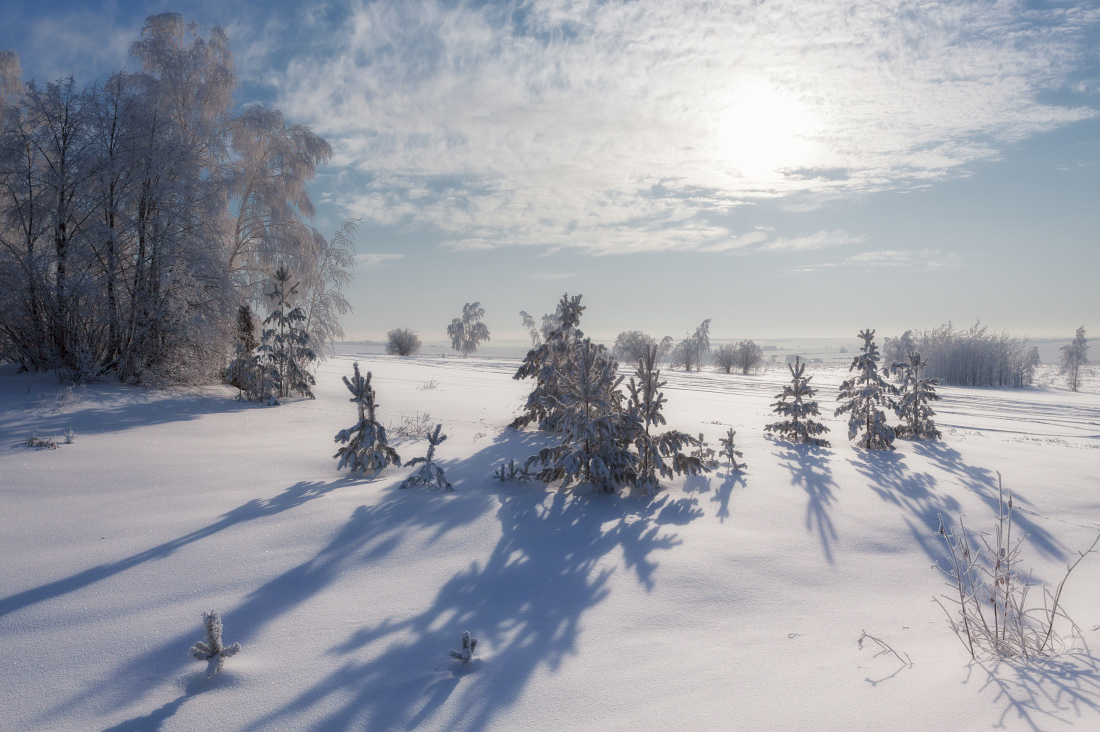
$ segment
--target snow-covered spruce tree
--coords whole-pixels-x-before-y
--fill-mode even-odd
[[[659,390],[667,383],[660,380],[660,371],[656,367],[658,346],[654,343],[645,348],[635,373],[628,383],[628,411],[639,423],[633,439],[638,455],[635,484],[646,495],[655,494],[660,488],[659,477],[671,478],[677,474],[699,474],[707,469],[699,458],[684,451],[685,446],[698,446],[698,441],[688,434],[675,430],[659,432],[655,429],[667,423],[661,411],[665,401],[664,393]]]
[[[486,325],[480,322],[485,313],[479,302],[464,304],[462,316],[453,320],[446,330],[451,340],[453,349],[462,353],[464,358],[475,352],[480,342],[490,340],[490,334]]]
[[[464,631],[461,636],[461,650],[451,649],[449,653],[452,658],[463,663],[469,663],[471,660],[479,640],[472,637],[469,631]]]
[[[787,364],[792,376],[792,383],[776,396],[778,401],[772,404],[774,412],[785,418],[781,421],[769,424],[764,429],[794,442],[808,444],[820,447],[830,447],[829,441],[816,436],[830,431],[827,427],[812,418],[820,416],[817,403],[814,399],[814,389],[808,384],[813,376],[805,376],[806,363],[796,356],[795,362]]]
[[[310,386],[315,384],[315,378],[309,371],[309,364],[316,360],[316,354],[310,344],[309,334],[304,328],[306,317],[300,308],[291,304],[297,294],[298,286],[288,268],[280,264],[274,272],[267,295],[272,305],[272,311],[265,320],[262,344],[258,349],[270,367],[274,394],[278,398],[287,397],[295,393],[314,398]]]
[[[350,381],[347,376],[342,379],[352,395],[351,401],[357,405],[359,418],[356,425],[337,434],[333,440],[338,443],[346,443],[333,457],[339,460],[337,470],[348,467],[351,473],[365,473],[369,471],[375,474],[390,464],[401,466],[400,456],[387,442],[385,427],[376,420],[376,395],[371,385],[371,372],[362,378],[357,361],[353,365],[354,374]]]
[[[190,655],[197,660],[208,661],[214,661],[206,676],[211,677],[222,670],[225,659],[233,656],[241,651],[241,646],[238,642],[228,647],[224,646],[222,640],[222,623],[219,612],[211,611],[203,613],[203,620],[206,633],[206,641],[198,641],[189,650]]]
[[[406,478],[401,485],[402,489],[412,486],[421,485],[440,488],[448,491],[453,490],[452,485],[445,479],[444,471],[434,460],[435,448],[447,439],[447,435],[441,433],[441,424],[437,424],[433,431],[429,431],[426,435],[429,445],[426,457],[413,459],[407,462],[406,466],[412,466],[422,464],[419,470]]]
[[[1065,375],[1068,388],[1076,392],[1080,385],[1082,367],[1089,363],[1087,356],[1088,348],[1084,325],[1077,329],[1074,340],[1069,344],[1061,348],[1060,365],[1061,372]]]
[[[720,455],[727,460],[731,471],[736,470],[740,471],[747,468],[746,463],[738,463],[738,458],[742,457],[743,453],[735,448],[735,430],[729,428],[727,434],[719,440],[721,446]]]
[[[920,373],[926,364],[917,352],[908,352],[908,363],[893,364],[891,371],[902,378],[902,384],[896,406],[896,414],[904,423],[895,429],[897,437],[907,437],[918,440],[929,439],[938,439],[942,436],[932,420],[934,413],[929,402],[941,400],[935,389],[940,380],[923,378]]]
[[[523,409],[523,413],[510,424],[514,429],[522,429],[532,422],[536,422],[539,430],[559,431],[564,409],[560,399],[559,384],[561,373],[570,367],[578,344],[583,337],[583,333],[579,328],[579,321],[585,307],[580,304],[582,295],[571,297],[566,293],[559,302],[556,314],[548,321],[557,325],[545,334],[542,343],[529,351],[513,378],[519,380],[530,378],[535,379],[536,383]]]
[[[858,372],[856,376],[843,382],[840,388],[837,399],[843,404],[835,410],[835,417],[849,412],[849,439],[855,439],[862,429],[864,433],[858,444],[867,449],[893,449],[894,431],[887,423],[882,407],[896,410],[896,404],[893,397],[899,393],[897,387],[884,380],[878,369],[879,354],[874,339],[875,330],[865,328],[858,335],[864,342],[859,355],[854,358],[849,370]]]
[[[537,466],[536,479],[546,483],[560,481],[565,488],[574,482],[591,484],[595,488],[610,493],[635,480],[638,459],[628,448],[639,425],[638,418],[622,410],[621,376],[617,374],[617,363],[607,357],[605,348],[585,338],[576,348],[568,368],[558,375],[558,402],[561,408],[561,416],[558,428],[563,435],[561,444],[544,449],[527,459],[527,467]]]

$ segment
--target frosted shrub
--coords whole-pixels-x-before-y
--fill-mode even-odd
[[[335,435],[334,442],[347,443],[333,456],[339,460],[337,470],[347,467],[353,473],[377,472],[390,464],[401,466],[400,457],[394,449],[388,445],[385,428],[376,419],[376,395],[370,384],[371,378],[370,371],[365,378],[360,375],[357,361],[353,365],[353,378],[343,377],[344,383],[353,396],[349,401],[353,402],[358,406],[358,424]]]
[[[421,342],[416,332],[409,329],[395,329],[388,332],[387,337],[386,352],[390,355],[407,356],[412,355],[417,353],[421,347]]]
[[[241,652],[241,646],[238,642],[228,647],[224,646],[222,640],[222,623],[219,613],[212,611],[203,613],[203,618],[206,635],[205,641],[198,641],[189,650],[190,655],[200,661],[215,661],[207,675],[208,679],[223,669],[225,659]]]
[[[407,463],[407,467],[421,464],[420,470],[409,476],[401,485],[402,489],[412,486],[421,485],[440,488],[446,490],[453,490],[452,485],[445,479],[444,470],[433,460],[436,447],[447,439],[447,435],[441,433],[441,424],[437,424],[433,431],[427,433],[426,437],[429,443],[429,447],[425,458],[415,458]]]
[[[475,650],[478,643],[478,639],[472,637],[469,631],[464,631],[461,636],[461,650],[451,649],[449,653],[452,658],[463,663],[469,663],[472,659]]]
[[[958,532],[948,529],[940,515],[938,533],[948,549],[949,569],[944,572],[952,592],[935,599],[947,615],[951,627],[973,657],[1021,658],[1026,661],[1038,656],[1053,655],[1065,651],[1080,630],[1060,605],[1061,594],[1067,579],[1086,554],[1091,553],[1100,541],[1100,537],[1070,565],[1053,593],[1042,585],[1042,606],[1028,606],[1029,591],[1033,586],[1029,573],[1025,576],[1018,570],[1023,536],[1013,537],[1013,499],[1010,493],[1006,503],[998,472],[998,516],[992,539],[980,534],[980,545],[971,541],[960,518]],[[1055,628],[1056,623],[1068,625],[1070,639],[1063,638]]]
[[[58,449],[58,443],[53,440],[45,438],[40,438],[36,433],[32,433],[32,436],[26,440],[23,444],[29,447],[40,449]]]

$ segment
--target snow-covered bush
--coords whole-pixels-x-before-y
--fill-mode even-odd
[[[422,413],[416,412],[415,416],[402,415],[398,423],[387,426],[387,434],[399,440],[420,440],[431,427],[431,416],[429,412]]]
[[[1100,541],[1100,537],[1070,565],[1053,593],[1042,585],[1042,606],[1027,603],[1032,584],[1030,571],[1025,575],[1020,572],[1021,548],[1026,535],[1013,537],[1013,500],[1010,492],[1006,503],[1000,476],[998,472],[998,514],[993,535],[979,534],[979,543],[971,540],[960,517],[957,532],[947,528],[942,516],[939,517],[939,534],[948,549],[949,570],[943,570],[952,594],[935,598],[947,615],[951,627],[973,658],[1020,658],[1026,662],[1035,657],[1054,655],[1066,650],[1081,631],[1061,606],[1062,591],[1069,576],[1086,554],[1092,553]],[[1068,639],[1057,632],[1056,624],[1068,626]]]
[[[527,460],[527,467],[537,466],[536,479],[546,483],[561,481],[564,488],[574,482],[587,483],[606,492],[613,492],[622,486],[633,481],[636,475],[637,457],[628,449],[638,424],[638,418],[623,411],[622,394],[618,388],[623,378],[617,374],[617,363],[608,357],[605,348],[585,338],[576,348],[571,362],[557,376],[557,403],[560,407],[560,420],[557,426],[562,434],[562,442],[558,445],[544,449]]]
[[[297,394],[313,398],[310,386],[315,384],[315,378],[309,371],[310,364],[318,358],[310,344],[310,337],[306,325],[306,317],[300,307],[291,304],[298,294],[299,284],[293,280],[293,276],[287,266],[279,265],[273,274],[267,296],[271,301],[272,309],[265,321],[261,345],[257,349],[269,370],[274,398],[282,398]]]
[[[412,355],[418,353],[421,346],[421,342],[416,332],[410,329],[394,329],[388,332],[387,337],[386,352],[391,355],[406,356]]]
[[[919,353],[910,351],[908,363],[896,363],[891,368],[893,372],[901,375],[902,383],[896,405],[896,414],[904,423],[894,430],[899,437],[907,437],[919,440],[928,439],[938,439],[942,436],[932,419],[935,413],[929,403],[941,399],[934,389],[939,383],[939,379],[926,379],[921,376],[921,371],[926,366]]]
[[[40,438],[36,433],[32,433],[32,436],[23,443],[24,445],[38,449],[58,449],[58,444],[56,441],[45,438]]]
[[[809,444],[820,447],[828,447],[831,443],[817,436],[830,431],[827,427],[812,418],[820,416],[817,402],[813,399],[815,390],[808,384],[813,376],[805,376],[806,364],[797,356],[795,362],[788,365],[792,378],[792,383],[784,387],[784,391],[775,396],[778,401],[772,404],[773,410],[785,419],[765,426],[766,431],[775,433],[794,442]]]
[[[443,469],[434,460],[434,456],[437,446],[447,439],[447,435],[441,433],[441,424],[437,424],[433,431],[429,431],[426,435],[429,445],[426,457],[413,459],[407,462],[406,466],[422,465],[418,470],[406,478],[401,485],[402,489],[412,486],[421,485],[440,488],[446,490],[453,490],[452,485],[447,481]]]
[[[886,422],[885,414],[880,407],[895,409],[896,404],[893,398],[898,392],[898,388],[883,379],[878,368],[879,354],[874,339],[875,330],[865,329],[857,335],[865,342],[859,355],[854,358],[849,371],[858,371],[856,376],[843,382],[838,393],[838,401],[843,402],[835,411],[835,417],[845,413],[849,413],[849,439],[854,439],[862,430],[864,435],[857,444],[867,449],[893,449],[892,444],[895,438],[895,432]]]
[[[70,425],[65,432],[64,439],[65,444],[73,444],[77,438],[77,434]]]
[[[371,385],[371,372],[362,378],[357,361],[353,365],[353,378],[343,377],[343,381],[352,395],[351,401],[358,406],[358,422],[353,427],[341,431],[333,438],[336,443],[346,443],[333,457],[338,459],[337,471],[347,466],[352,473],[365,473],[369,471],[374,474],[391,464],[400,467],[401,461],[397,452],[388,445],[385,427],[376,420],[376,395]]]
[[[1085,336],[1086,329],[1082,326],[1077,329],[1074,341],[1060,349],[1061,353],[1059,364],[1061,373],[1065,375],[1068,388],[1076,392],[1080,385],[1082,368],[1089,363],[1087,356],[1088,349],[1087,340]]]
[[[237,643],[227,647],[223,645],[222,636],[222,623],[219,613],[212,611],[203,613],[203,619],[206,635],[205,641],[198,641],[189,650],[189,654],[197,660],[214,662],[207,674],[208,678],[222,670],[225,659],[237,654],[241,651],[241,645]]]
[[[462,353],[464,358],[476,351],[480,342],[490,340],[490,334],[488,328],[481,320],[486,313],[478,301],[464,305],[461,317],[453,319],[446,331],[451,340],[453,349]]]
[[[660,477],[670,478],[678,474],[696,475],[709,469],[700,458],[686,452],[684,447],[699,447],[699,441],[687,434],[676,430],[656,431],[667,422],[661,412],[665,401],[664,393],[660,389],[667,383],[660,380],[660,371],[656,367],[658,347],[654,342],[644,350],[636,371],[628,384],[628,411],[636,420],[633,441],[638,454],[638,462],[634,483],[644,494],[651,495],[660,489]]]
[[[719,453],[727,462],[731,471],[736,470],[740,471],[747,468],[746,463],[738,463],[738,458],[743,457],[743,453],[736,449],[735,442],[736,431],[729,427],[726,435],[718,440],[722,447]]]
[[[469,631],[464,631],[461,636],[461,650],[451,649],[449,653],[452,658],[463,663],[469,663],[471,660],[479,640],[472,637]]]

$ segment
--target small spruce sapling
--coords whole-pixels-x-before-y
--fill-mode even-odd
[[[433,460],[436,447],[447,439],[447,435],[441,433],[441,424],[437,424],[434,429],[426,434],[429,445],[426,457],[413,459],[405,465],[410,466],[422,464],[417,472],[407,477],[400,487],[403,489],[411,486],[422,485],[430,487],[437,487],[448,491],[453,490],[452,485],[445,479],[444,470]]]
[[[514,459],[510,459],[507,464],[501,463],[492,476],[502,482],[508,482],[512,481],[523,482],[528,482],[532,479],[526,466],[517,465]]]
[[[835,411],[835,416],[849,412],[849,439],[855,439],[861,430],[865,433],[857,444],[866,449],[892,449],[896,433],[887,423],[882,407],[897,409],[893,396],[898,394],[898,388],[884,380],[878,369],[879,353],[874,340],[875,330],[865,329],[858,334],[864,342],[859,355],[854,358],[849,370],[858,372],[856,376],[843,382],[836,398],[843,403]]]
[[[736,431],[729,427],[726,437],[721,437],[719,441],[722,446],[720,453],[728,462],[730,470],[743,470],[747,468],[747,464],[743,463],[738,463],[738,458],[743,457],[743,453],[735,448],[735,437]]]
[[[461,638],[461,650],[451,649],[449,653],[452,658],[465,664],[470,662],[474,653],[479,640],[472,637],[469,631],[463,631]]]
[[[784,391],[775,397],[779,400],[772,405],[775,412],[787,419],[767,425],[764,430],[776,433],[794,442],[808,444],[819,447],[830,447],[829,441],[816,436],[830,431],[827,427],[811,418],[820,416],[817,403],[814,399],[814,389],[808,384],[813,376],[805,376],[806,363],[796,356],[794,363],[787,364],[792,376],[792,383],[784,387]]]
[[[222,640],[222,622],[219,613],[212,611],[203,613],[203,618],[206,634],[206,640],[197,642],[189,650],[190,655],[197,660],[206,661],[215,661],[207,675],[209,679],[222,669],[225,659],[241,652],[241,646],[238,642],[228,647],[224,646]]]
[[[909,363],[897,363],[892,366],[893,373],[902,375],[902,385],[896,407],[896,414],[904,423],[895,430],[897,436],[920,440],[927,439],[938,439],[942,436],[932,420],[934,413],[929,402],[941,400],[935,389],[941,380],[921,378],[920,372],[927,365],[918,353],[910,351],[908,355]]]
[[[371,371],[364,378],[360,374],[358,362],[353,363],[354,376],[349,380],[347,376],[342,379],[352,395],[351,401],[357,405],[359,419],[356,425],[337,434],[333,441],[347,444],[340,448],[333,457],[339,460],[337,470],[347,467],[353,473],[378,472],[390,464],[400,467],[401,461],[397,452],[388,445],[385,427],[376,421],[376,395],[370,384]]]
[[[718,461],[716,458],[716,453],[705,440],[703,433],[699,433],[698,440],[696,441],[697,447],[692,453],[692,457],[699,461],[704,471],[709,471],[718,467]]]

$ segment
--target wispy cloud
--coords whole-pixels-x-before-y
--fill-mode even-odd
[[[861,265],[873,267],[899,267],[933,269],[941,269],[955,267],[959,264],[960,256],[954,253],[944,253],[937,249],[925,249],[921,250],[887,250],[863,252],[847,258],[846,263],[852,265]]]
[[[354,256],[357,268],[367,269],[376,268],[388,263],[404,258],[402,254],[394,253],[361,253]]]
[[[779,237],[762,246],[760,250],[773,252],[790,251],[809,251],[861,243],[867,241],[868,237],[864,235],[853,235],[843,230],[829,231],[822,230],[810,235],[797,237]]]
[[[996,158],[1005,145],[1095,114],[1093,108],[1060,106],[1041,101],[1045,92],[1071,87],[1071,79],[1093,50],[1088,40],[1100,24],[1100,10],[1070,5],[1033,11],[1018,3],[920,2],[898,0],[870,5],[786,0],[738,5],[648,0],[627,4],[563,0],[534,0],[524,5],[377,2],[357,4],[331,35],[331,51],[297,57],[278,81],[279,104],[293,119],[306,121],[335,143],[337,162],[368,178],[370,183],[344,201],[349,213],[381,223],[408,222],[437,228],[454,248],[513,246],[572,247],[598,254],[652,250],[725,251],[756,243],[721,222],[734,207],[761,200],[846,195],[921,184],[965,172],[971,162]],[[809,249],[862,241],[821,232],[820,236],[774,239],[764,250]]]

